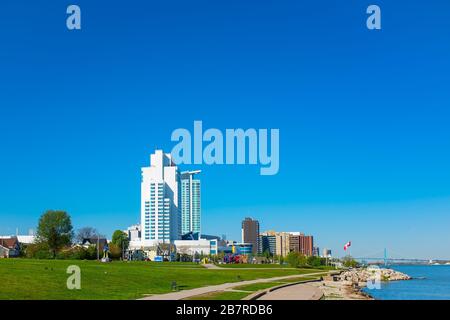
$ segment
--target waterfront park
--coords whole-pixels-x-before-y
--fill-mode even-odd
[[[327,270],[307,268],[291,268],[287,266],[273,265],[229,265],[225,267],[217,266],[210,268],[195,263],[132,261],[115,261],[111,263],[102,263],[97,261],[79,260],[53,260],[23,259],[0,259],[0,300],[8,299],[21,300],[92,300],[97,299],[128,300],[140,299],[156,295],[228,283],[236,284],[236,290],[217,292],[202,296],[194,296],[189,299],[240,300],[259,290],[296,281],[309,281],[320,278],[321,274],[327,274]],[[80,289],[68,290],[67,281],[70,276],[67,271],[69,266],[79,266],[80,274]],[[265,281],[245,286],[241,284],[255,279],[268,279]],[[269,279],[282,277],[282,280],[273,281]]]

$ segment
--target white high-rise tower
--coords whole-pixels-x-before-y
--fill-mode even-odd
[[[150,167],[146,167],[142,168],[141,194],[141,214],[142,244],[144,247],[153,246],[159,243],[170,243],[181,238],[181,219],[179,189],[180,189],[180,177],[177,166],[173,162],[170,154],[166,154],[161,150],[157,150],[150,157]]]

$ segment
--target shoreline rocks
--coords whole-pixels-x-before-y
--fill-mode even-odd
[[[372,268],[360,268],[343,271],[338,277],[337,275],[337,280],[343,283],[342,285],[363,287],[366,286],[368,281],[374,281],[378,280],[384,282],[389,281],[393,281],[410,280],[411,278],[410,276],[400,272],[392,269],[382,268]]]
[[[323,300],[374,300],[374,298],[368,293],[362,290],[370,282],[378,279],[383,282],[390,281],[411,280],[410,276],[392,269],[368,267],[370,268],[361,268],[353,269],[332,273],[320,282],[311,283],[310,285],[317,286],[321,289],[324,294]]]
[[[378,279],[382,282],[408,280],[413,279],[408,275],[391,269],[383,268],[369,267],[367,268],[357,268],[348,270],[331,272],[319,282],[311,282],[310,285],[319,287],[322,291],[324,295],[323,300],[376,300],[367,292],[362,290],[369,284],[367,283]]]

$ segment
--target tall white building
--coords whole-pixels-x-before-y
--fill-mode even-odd
[[[192,233],[196,233],[201,234],[201,197],[200,180],[194,179],[194,175],[198,174],[202,171],[198,170],[196,171],[187,171],[181,173],[181,231],[182,235],[192,232]]]
[[[181,238],[181,226],[180,195],[180,177],[177,166],[173,162],[170,154],[166,154],[161,150],[157,150],[150,157],[150,166],[142,168],[141,195],[141,213],[142,245],[145,247],[153,246],[159,243],[170,243]]]

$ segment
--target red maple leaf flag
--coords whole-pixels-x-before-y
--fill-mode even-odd
[[[346,251],[351,245],[351,241],[347,242],[344,246],[344,251]]]

